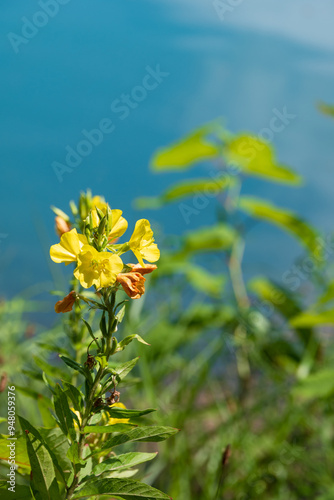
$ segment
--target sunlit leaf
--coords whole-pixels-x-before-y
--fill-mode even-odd
[[[256,137],[248,135],[240,135],[228,142],[224,149],[224,153],[228,162],[238,165],[247,175],[252,175],[265,178],[272,181],[293,184],[300,184],[303,179],[290,168],[281,165],[276,162],[274,150],[268,143]]]
[[[323,325],[334,325],[334,310],[329,310],[331,311],[317,312],[307,311],[300,314],[291,319],[290,324],[294,327],[313,327]]]
[[[313,253],[317,247],[317,234],[315,230],[292,212],[278,207],[264,200],[253,197],[242,196],[239,203],[240,209],[244,211],[252,217],[268,221],[269,222],[282,228],[293,235],[301,242]]]
[[[324,397],[328,397],[334,393],[334,368],[325,368],[315,373],[310,375],[292,390],[294,395],[303,399],[311,399]]]
[[[135,203],[137,209],[148,209],[146,208],[156,209],[161,207],[166,204],[190,197],[203,196],[208,196],[210,199],[223,191],[232,185],[235,181],[231,178],[227,177],[228,178],[216,179],[201,179],[187,180],[176,183],[159,196],[155,197],[145,197],[137,199]]]
[[[214,158],[219,154],[219,146],[207,139],[207,135],[216,127],[212,124],[208,124],[198,129],[194,132],[183,139],[175,143],[168,147],[160,149],[155,153],[151,161],[152,169],[156,171],[179,170],[185,170],[189,168],[195,163]]]
[[[205,227],[186,233],[183,240],[183,245],[181,253],[187,253],[202,252],[224,250],[231,247],[236,237],[236,232],[232,227],[225,224],[216,224],[216,225]]]

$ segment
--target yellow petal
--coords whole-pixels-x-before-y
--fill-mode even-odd
[[[78,279],[84,288],[89,288],[94,285],[98,288],[103,287],[107,287],[113,284],[116,280],[117,274],[121,272],[123,268],[123,263],[120,257],[107,252],[99,252],[93,247],[89,245],[82,246],[82,250],[78,257],[78,265],[74,272],[74,276]]]
[[[64,233],[61,237],[60,243],[55,245],[51,246],[50,251],[50,256],[53,261],[57,263],[62,263],[63,261],[66,265],[77,260],[77,257],[80,252],[83,245],[87,244],[87,240],[85,236],[77,233],[77,229],[72,229],[71,231]]]
[[[141,252],[142,257],[149,262],[155,262],[159,260],[160,256],[160,252],[156,244],[152,244],[147,247],[142,249]]]
[[[122,211],[117,209],[113,209],[112,211],[111,209],[112,217],[112,228],[108,236],[108,240],[113,240],[123,235],[127,229],[128,225],[128,223],[125,218],[122,217]]]

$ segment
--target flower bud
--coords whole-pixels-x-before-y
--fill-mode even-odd
[[[55,219],[55,228],[58,235],[60,237],[65,233],[71,230],[71,225],[65,219],[60,216],[56,216]]]

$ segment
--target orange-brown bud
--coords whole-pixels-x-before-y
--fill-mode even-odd
[[[57,234],[58,234],[60,238],[63,234],[71,230],[71,225],[60,216],[56,216],[55,218],[55,222],[56,226],[55,226]]]
[[[157,266],[153,264],[146,264],[143,266],[140,264],[133,264],[129,263],[131,264],[127,264],[132,270],[132,272],[140,273],[142,275],[148,274],[152,272],[157,269]]]
[[[127,273],[121,273],[117,275],[116,281],[121,284],[121,285],[128,296],[133,299],[137,299],[141,297],[145,292],[145,288],[144,284],[146,280],[142,274],[138,272],[131,272]]]
[[[71,311],[75,302],[76,298],[76,292],[72,290],[69,294],[55,304],[55,312],[58,313],[63,313]]]

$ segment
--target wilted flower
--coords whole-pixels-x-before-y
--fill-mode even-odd
[[[116,281],[121,284],[121,285],[128,296],[133,299],[137,299],[141,297],[145,292],[145,287],[144,285],[146,280],[142,274],[138,272],[131,272],[127,273],[122,273],[117,275]]]
[[[55,304],[55,312],[58,313],[63,313],[71,311],[76,300],[76,292],[72,290],[69,294]]]
[[[132,264],[130,263],[126,265],[130,267],[131,267],[132,271],[135,272],[139,273],[143,275],[148,274],[152,272],[157,269],[157,266],[154,264],[144,264],[144,266],[138,263],[139,264]]]

